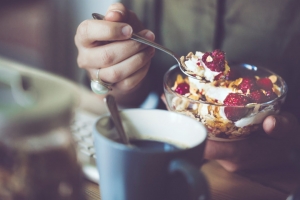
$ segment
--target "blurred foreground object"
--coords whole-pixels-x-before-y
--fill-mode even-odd
[[[76,99],[74,93],[57,77],[51,78],[34,71],[26,70],[19,66],[14,69],[14,63],[4,60],[0,58],[0,200],[7,200],[19,199],[42,200],[84,200],[84,195],[82,185],[83,178],[80,165],[77,159],[76,152],[69,128],[69,124],[72,116],[72,110],[75,104]]]
[[[77,53],[74,43],[74,33],[79,22],[75,21],[77,13],[81,13],[81,9],[75,13],[74,0],[67,0],[63,1],[57,0],[0,0],[0,26],[2,27],[0,31],[0,55],[13,59],[26,64],[32,67],[44,70],[74,80],[80,80],[82,71],[78,69],[76,61]]]

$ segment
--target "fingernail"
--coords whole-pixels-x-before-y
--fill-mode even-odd
[[[148,39],[150,40],[154,40],[155,35],[154,34],[153,32],[149,31],[147,31],[144,36]]]
[[[266,118],[264,122],[264,128],[266,132],[266,133],[270,133],[274,131],[276,121],[276,117],[275,119],[273,115],[272,117],[270,116]]]
[[[125,15],[124,14],[121,10],[112,10],[109,12],[117,12],[121,14],[121,15]]]
[[[113,18],[116,13],[116,12],[122,15],[124,15],[122,11],[118,10],[111,10],[106,14],[106,18]]]
[[[105,17],[106,18],[112,18],[114,16],[114,12],[111,12],[111,11],[107,13]]]
[[[122,30],[122,34],[125,36],[131,36],[132,32],[132,30],[131,26],[127,25],[123,27]]]

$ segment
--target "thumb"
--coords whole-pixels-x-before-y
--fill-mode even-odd
[[[128,9],[121,3],[114,3],[109,7],[105,16],[105,20],[106,20],[114,22],[120,22],[127,23],[133,27],[134,32],[139,32],[144,29],[144,27],[140,20],[138,18],[136,14],[132,11]]]
[[[124,5],[120,3],[116,3],[111,5],[110,6],[107,11],[105,16],[105,20],[117,22],[120,22],[125,21],[126,17],[127,19],[128,11]]]
[[[283,138],[289,135],[293,134],[293,132],[295,132],[297,127],[299,127],[298,121],[296,117],[293,115],[289,113],[283,113],[281,114],[268,116],[264,121],[263,124],[263,128],[266,134],[269,136],[276,138]]]

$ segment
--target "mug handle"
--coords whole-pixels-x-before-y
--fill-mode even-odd
[[[168,194],[169,196],[173,196],[169,199],[183,199],[194,200],[209,200],[210,198],[210,194],[208,184],[206,179],[202,172],[194,166],[188,162],[184,160],[180,159],[177,159],[173,161],[172,160],[169,166],[170,182]],[[182,194],[184,190],[186,190],[185,194]],[[183,195],[185,197],[180,197]],[[184,185],[181,183],[184,182]]]

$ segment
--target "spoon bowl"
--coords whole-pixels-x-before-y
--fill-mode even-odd
[[[134,33],[133,32],[131,39],[138,42],[148,45],[164,52],[168,54],[174,58],[177,62],[180,69],[185,75],[192,78],[200,80],[198,78],[190,73],[188,73],[184,66],[181,64],[180,57],[175,54],[174,52],[167,48],[159,44],[146,39]],[[105,17],[102,15],[97,13],[93,13],[92,15],[94,19],[101,20],[105,20]]]

